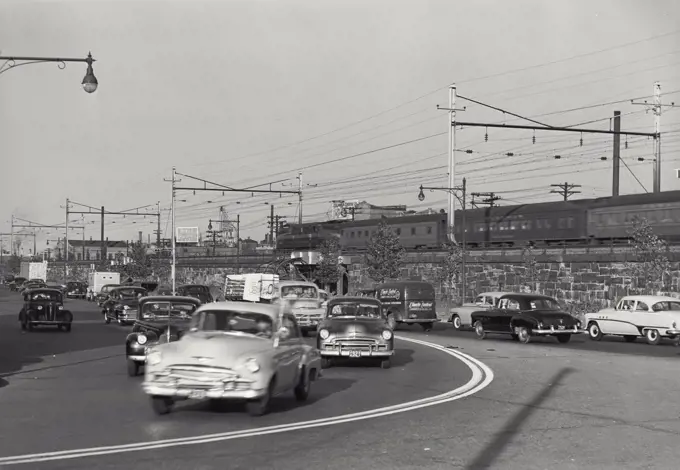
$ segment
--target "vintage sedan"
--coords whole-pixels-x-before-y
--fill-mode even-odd
[[[121,286],[118,284],[107,284],[103,285],[98,293],[94,294],[94,300],[100,308],[101,308],[108,298],[111,290],[115,288]]]
[[[179,340],[182,335],[189,327],[192,315],[201,304],[200,300],[193,297],[167,296],[148,296],[140,299],[136,314],[136,319],[131,333],[126,337],[126,348],[127,370],[129,376],[137,376],[140,368],[145,364],[145,348],[155,345]]]
[[[288,281],[282,281],[278,284],[274,293],[273,300],[273,304],[289,303],[292,307],[292,311],[295,316],[303,335],[306,336],[311,332],[317,330],[318,324],[325,313],[325,309],[320,305],[324,302],[320,295],[318,286],[311,282],[290,280]]]
[[[205,285],[195,284],[189,284],[183,285],[177,287],[176,291],[176,295],[183,296],[194,297],[198,299],[204,304],[214,302],[214,299],[209,287]]]
[[[655,345],[659,344],[663,338],[673,339],[677,341],[680,337],[680,299],[664,296],[640,296],[635,295],[623,297],[613,308],[603,309],[596,313],[589,313],[584,316],[589,336],[592,340],[600,341],[604,335],[622,336],[627,342],[633,342],[639,337],[645,337],[648,344]]]
[[[190,399],[245,400],[247,410],[251,415],[260,416],[267,413],[273,396],[292,391],[299,402],[307,400],[312,382],[320,376],[321,359],[317,349],[304,343],[300,330],[289,306],[243,302],[220,302],[201,306],[193,316],[191,329],[177,341],[147,348],[143,390],[150,396],[153,409],[158,414],[168,414],[177,400]]]
[[[136,313],[140,298],[147,295],[147,290],[141,287],[129,286],[121,286],[112,288],[107,299],[102,306],[102,311],[105,323],[108,324],[113,320],[117,321],[119,325],[133,324],[136,319]]]
[[[45,325],[56,326],[60,329],[70,333],[73,319],[73,313],[63,307],[63,297],[62,292],[56,289],[39,288],[35,289],[24,291],[24,304],[19,314],[19,319],[22,330],[33,331],[34,327],[40,325]]]
[[[514,293],[502,296],[494,308],[473,312],[471,317],[477,338],[483,339],[489,334],[511,335],[513,339],[528,344],[534,336],[555,336],[560,343],[569,342],[573,334],[585,333],[580,321],[571,315],[563,311],[558,301],[551,297],[535,294],[524,294]]]
[[[449,321],[457,331],[473,325],[471,317],[472,313],[484,309],[489,309],[494,308],[499,298],[510,293],[511,292],[486,292],[477,296],[473,303],[465,303],[460,307],[451,308],[451,314]]]
[[[29,290],[47,288],[47,285],[45,281],[39,280],[31,280],[24,282],[20,289],[20,293],[23,294]]]
[[[328,301],[326,314],[319,326],[317,337],[317,346],[320,352],[323,367],[331,367],[334,358],[365,358],[377,360],[382,368],[389,368],[391,364],[390,358],[394,355],[394,336],[385,316],[381,302],[376,299],[361,297],[337,297]]]
[[[87,284],[83,282],[77,281],[68,281],[65,285],[64,291],[66,298],[78,298],[85,299],[87,292]]]

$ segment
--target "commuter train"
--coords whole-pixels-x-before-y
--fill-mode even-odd
[[[457,241],[463,241],[463,226],[465,226],[465,242],[470,247],[501,247],[524,246],[528,243],[539,245],[574,245],[627,243],[630,238],[630,231],[634,217],[641,217],[647,220],[657,235],[671,243],[680,243],[680,191],[667,191],[659,193],[641,194],[589,199],[461,210],[455,212],[455,232]],[[439,249],[447,242],[447,214],[441,213],[355,221],[335,221],[310,223],[290,226],[288,230],[277,237],[277,250],[315,250],[326,240],[332,237],[337,239],[344,251],[365,251],[371,235],[383,221],[393,227],[401,242],[402,246],[408,250],[425,249]]]

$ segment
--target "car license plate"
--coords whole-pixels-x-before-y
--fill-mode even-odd
[[[350,350],[349,353],[349,357],[352,358],[360,358],[361,356],[361,352],[358,350]]]
[[[565,328],[565,326],[563,325],[561,325],[559,326],[558,327],[559,330],[564,330]]]
[[[207,393],[203,390],[191,390],[189,393],[188,397],[191,399],[200,399],[205,398],[206,394]]]

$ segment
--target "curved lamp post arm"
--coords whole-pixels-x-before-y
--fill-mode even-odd
[[[93,93],[98,88],[98,81],[94,74],[92,64],[97,60],[92,58],[91,52],[86,58],[62,58],[40,57],[12,56],[0,56],[0,61],[4,61],[0,67],[0,75],[8,71],[22,66],[43,63],[54,62],[58,64],[58,68],[62,70],[66,68],[66,62],[76,62],[87,63],[87,70],[82,82],[83,89],[88,93]]]

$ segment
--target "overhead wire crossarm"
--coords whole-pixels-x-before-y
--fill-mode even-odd
[[[465,127],[479,127],[500,128],[517,129],[554,131],[563,132],[591,133],[600,134],[637,136],[657,138],[657,133],[651,133],[627,131],[616,131],[593,129],[586,129],[563,127],[542,127],[523,125],[499,124],[456,121],[454,121],[451,125]]]

